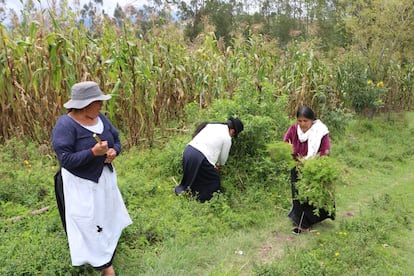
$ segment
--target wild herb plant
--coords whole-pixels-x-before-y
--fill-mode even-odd
[[[314,213],[319,216],[320,209],[324,209],[331,215],[335,214],[335,187],[338,183],[340,173],[337,165],[332,157],[322,156],[317,156],[317,157],[299,161],[297,166],[298,170],[298,180],[295,186],[298,191],[297,199],[302,202],[307,202],[315,207]]]
[[[286,168],[286,170],[289,170],[295,167],[296,163],[293,158],[292,154],[293,150],[292,146],[290,143],[282,142],[274,142],[266,145],[267,146],[267,150],[269,154],[270,159],[279,167]]]

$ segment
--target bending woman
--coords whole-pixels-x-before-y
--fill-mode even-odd
[[[231,145],[231,137],[237,137],[239,133],[243,130],[243,125],[240,119],[230,117],[226,123],[202,123],[196,130],[191,141],[186,147],[183,153],[182,165],[183,169],[183,175],[181,183],[174,189],[177,195],[185,191],[190,191],[195,198],[202,202],[212,199],[213,193],[220,190],[220,176],[218,171],[227,160]]]
[[[330,143],[329,130],[321,121],[316,119],[315,115],[312,109],[306,106],[303,106],[298,109],[296,116],[298,121],[288,129],[284,137],[284,142],[289,142],[293,147],[293,155],[296,161],[301,158],[305,159],[312,158],[318,155],[321,156],[328,156],[330,153]],[[296,199],[298,192],[295,186],[298,176],[297,168],[292,168],[291,173],[292,207],[288,215],[292,220],[295,225],[293,232],[295,235],[309,230],[312,225],[328,218],[334,219],[334,215],[330,216],[326,210],[320,208],[319,216],[314,214],[315,207],[306,203],[308,202],[301,203]]]

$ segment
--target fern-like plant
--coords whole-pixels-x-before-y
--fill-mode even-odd
[[[301,203],[306,202],[315,207],[314,214],[319,216],[320,209],[324,209],[330,215],[335,214],[335,185],[339,178],[339,172],[338,168],[335,164],[335,160],[331,157],[323,156],[319,156],[311,159],[301,160],[298,164],[298,180],[295,185],[298,191],[297,198]]]

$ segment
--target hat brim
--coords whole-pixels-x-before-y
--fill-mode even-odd
[[[238,128],[237,126],[236,119],[232,117],[231,117],[228,119],[232,122],[233,128],[235,132],[234,136],[232,137],[237,138],[240,132],[241,132]]]
[[[111,99],[111,95],[103,95],[89,99],[81,100],[74,100],[72,99],[65,103],[63,106],[68,109],[81,109],[87,106],[93,102],[96,101],[103,101]]]

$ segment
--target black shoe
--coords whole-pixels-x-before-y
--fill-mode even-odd
[[[310,229],[305,229],[297,227],[296,227],[292,229],[292,234],[298,235],[302,233],[306,233],[310,232]]]

